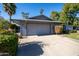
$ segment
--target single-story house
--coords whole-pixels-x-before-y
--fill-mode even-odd
[[[13,19],[13,21],[12,19],[13,23],[17,23],[20,27],[20,32],[23,36],[30,35],[40,35],[53,34],[55,33],[54,28],[57,24],[58,25],[63,24],[59,21],[51,21],[51,19],[44,15],[39,15],[37,16],[31,17],[27,19],[23,20],[17,19]]]

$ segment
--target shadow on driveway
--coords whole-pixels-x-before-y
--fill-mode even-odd
[[[44,44],[41,42],[29,42],[27,43],[19,44],[17,55],[18,56],[38,56],[43,54],[43,52],[42,48]]]

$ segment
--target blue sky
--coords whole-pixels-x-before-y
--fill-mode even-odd
[[[64,4],[62,3],[16,3],[17,8],[16,11],[15,15],[12,16],[12,18],[17,19],[22,19],[22,17],[21,13],[24,12],[29,13],[29,15],[30,17],[40,15],[40,9],[43,8],[44,10],[44,15],[48,16],[49,18],[52,11],[54,11],[60,12],[61,11]],[[5,19],[9,19],[9,15],[5,12],[3,10],[2,4],[0,4],[0,8],[1,14],[0,15],[4,17]]]

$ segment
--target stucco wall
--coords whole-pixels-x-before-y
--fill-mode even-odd
[[[20,25],[20,31],[21,35],[26,36],[26,32],[27,28],[26,30],[26,24],[22,23]]]

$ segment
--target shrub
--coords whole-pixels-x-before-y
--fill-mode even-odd
[[[10,33],[8,30],[0,29],[0,34],[6,34]]]
[[[15,33],[8,30],[2,29],[0,30],[0,34],[3,34],[10,35]]]
[[[76,30],[66,30],[64,31],[62,32],[66,34],[71,33],[76,33],[78,31]]]
[[[76,30],[66,30],[64,31],[62,32],[66,34],[71,33],[76,33],[78,31]]]
[[[19,32],[19,26],[18,26],[15,24],[9,24],[9,28],[13,30],[15,32]]]
[[[70,33],[76,33],[78,31],[76,30],[71,30]]]
[[[16,25],[14,24],[9,24],[9,26],[11,29],[15,29],[16,27]]]
[[[69,30],[63,30],[63,33],[68,34],[69,32]]]
[[[15,34],[8,35],[4,34],[0,34],[0,52],[5,53],[9,53],[9,55],[13,55],[11,56],[16,55],[18,44],[18,36]]]

